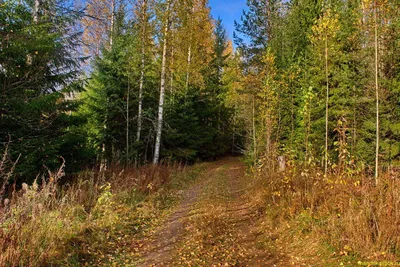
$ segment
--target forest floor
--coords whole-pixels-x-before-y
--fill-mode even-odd
[[[181,201],[165,214],[156,228],[147,236],[136,242],[141,247],[137,249],[139,255],[138,266],[285,266],[290,265],[287,256],[275,247],[267,248],[264,234],[262,230],[262,213],[252,199],[256,184],[251,176],[246,174],[246,168],[239,158],[229,157],[216,162],[206,164],[194,183],[183,192]]]

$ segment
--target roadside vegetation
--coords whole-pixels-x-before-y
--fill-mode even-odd
[[[288,266],[291,262],[296,267],[299,263],[310,264],[314,266],[355,266],[362,264],[379,267],[371,262],[382,262],[396,263],[400,257],[399,252],[400,239],[398,222],[400,218],[399,210],[400,198],[400,182],[398,174],[383,173],[378,184],[368,175],[361,173],[347,175],[343,173],[330,175],[324,178],[323,171],[317,167],[303,168],[291,166],[285,172],[269,174],[265,168],[259,169],[256,174],[260,189],[257,199],[265,215],[262,224],[264,236],[261,243],[267,250],[270,246],[291,256]]]
[[[320,266],[391,265],[400,260],[400,0],[248,0],[240,18],[235,22],[213,17],[216,0],[0,0],[0,160],[0,266],[143,266],[164,264],[171,266]],[[232,23],[235,33],[225,31],[224,23]]]
[[[129,266],[138,258],[140,246],[135,246],[135,240],[143,237],[160,222],[161,216],[174,203],[180,198],[179,193],[193,181],[202,167],[185,167],[178,164],[165,164],[158,165],[148,165],[137,168],[129,168],[113,167],[101,173],[91,170],[84,171],[75,177],[75,181],[62,185],[58,184],[63,175],[63,166],[55,173],[49,172],[48,176],[38,177],[32,185],[23,184],[21,189],[11,193],[11,201],[5,200],[6,205],[0,209],[0,266]]]

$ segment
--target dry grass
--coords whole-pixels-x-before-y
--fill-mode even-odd
[[[29,186],[24,185],[22,190],[14,193],[10,201],[2,199],[0,207],[0,266],[100,266],[113,264],[117,266],[133,266],[139,257],[136,243],[143,239],[158,221],[162,212],[175,200],[173,194],[196,177],[201,169],[188,171],[178,165],[167,164],[160,166],[149,165],[138,168],[125,168],[114,166],[104,173],[89,171],[82,172],[71,185],[58,186],[58,181],[63,174],[62,168],[44,179]],[[317,167],[307,169],[291,166],[283,173],[270,174],[261,168],[257,171],[255,185],[251,193],[249,205],[257,212],[257,226],[263,235],[257,238],[257,246],[284,260],[282,266],[290,265],[335,266],[342,262],[345,266],[356,266],[358,261],[392,262],[400,258],[400,180],[397,174],[382,174],[378,184],[362,173],[343,175],[335,174],[325,178]],[[204,210],[197,210],[198,215],[189,220],[190,239],[185,239],[177,260],[198,264],[214,262],[225,262],[229,258],[232,265],[241,260],[241,249],[237,241],[228,215],[217,204],[211,207]],[[10,177],[14,164],[9,163],[4,156],[0,168],[1,184],[7,183],[4,177]],[[222,188],[229,188],[224,182],[211,193],[217,200],[224,194]],[[208,197],[206,203],[214,204]]]
[[[83,172],[75,178],[73,183],[59,186],[58,182],[63,175],[63,166],[55,173],[49,172],[49,177],[44,177],[30,185],[23,184],[22,190],[13,193],[11,200],[3,200],[0,204],[0,266],[100,266],[110,264],[129,266],[135,259],[135,251],[130,249],[134,236],[141,235],[156,222],[158,215],[172,200],[170,192],[172,181],[178,179],[184,179],[186,170],[178,165],[166,164],[159,166],[150,165],[139,168],[125,168],[114,166],[104,173],[97,173],[93,171],[87,171]],[[12,164],[10,168],[3,168],[1,177],[10,177],[12,169]]]
[[[306,262],[321,266],[328,266],[329,262],[337,264],[339,261],[352,267],[358,260],[365,261],[393,261],[400,258],[400,180],[397,174],[382,174],[377,186],[375,181],[363,174],[343,175],[335,174],[325,178],[320,170],[316,168],[305,170],[292,167],[285,172],[266,176],[261,169],[257,175],[262,186],[260,190],[266,209],[266,226],[264,230],[271,235],[276,235],[278,240],[275,245],[286,247],[290,254],[295,255],[297,259],[294,264]]]

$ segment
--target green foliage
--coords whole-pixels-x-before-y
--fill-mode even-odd
[[[59,156],[72,159],[71,153],[82,147],[84,142],[78,132],[72,131],[79,122],[78,118],[70,114],[77,106],[64,98],[71,92],[81,86],[77,81],[80,71],[80,65],[83,58],[71,51],[77,50],[79,33],[72,30],[81,13],[74,11],[69,11],[67,3],[60,1],[50,2],[41,6],[37,21],[33,20],[31,2],[7,1],[1,3],[0,16],[0,35],[2,39],[0,43],[0,81],[2,89],[0,95],[0,145],[10,142],[11,157],[15,159],[21,155],[16,173],[23,176],[25,180],[34,178],[39,171],[44,171],[43,166],[53,169],[59,165]],[[72,171],[76,165],[77,161],[71,160],[67,170]],[[62,149],[69,146],[68,152]]]
[[[277,128],[273,131],[275,152],[279,154],[285,153],[302,162],[308,162],[309,158],[320,159],[324,156],[325,146],[325,129],[326,87],[328,82],[329,93],[328,112],[328,152],[330,165],[335,166],[340,160],[340,154],[334,145],[341,139],[346,140],[351,158],[369,165],[374,163],[375,153],[373,147],[376,140],[376,123],[374,49],[374,5],[367,1],[362,3],[355,1],[323,1],[293,0],[278,6],[274,1],[261,2],[248,1],[248,11],[244,12],[241,23],[236,23],[237,33],[242,34],[235,39],[242,57],[243,82],[245,86],[252,81],[246,93],[251,96],[262,90],[264,85],[262,81],[271,79],[271,73],[264,71],[270,64],[263,65],[261,58],[269,51],[274,55],[275,78],[282,86],[276,94],[278,104],[271,115],[277,118],[276,124],[262,120],[265,112],[264,102],[255,102],[257,111],[252,116],[251,107],[247,104],[247,128],[252,127],[250,122],[254,119],[256,131],[263,132],[263,128]],[[395,129],[398,113],[398,75],[394,74],[398,67],[399,50],[395,47],[399,40],[398,27],[399,2],[379,5],[377,9],[379,19],[377,25],[379,47],[378,58],[380,129],[380,158],[383,166],[393,165],[399,154],[397,146],[399,136]],[[248,136],[248,150],[253,151],[253,146],[257,146],[258,156],[269,149],[260,143],[264,142],[261,134],[257,133],[257,141],[254,145],[254,136]],[[346,124],[341,137],[335,129],[339,120]]]
[[[229,110],[217,102],[219,101],[211,94],[205,94],[201,91],[195,88],[190,88],[189,92],[185,95],[175,97],[175,108],[168,113],[166,118],[167,124],[164,143],[165,149],[163,155],[169,158],[181,160],[186,160],[193,161],[197,159],[207,160],[214,159],[229,149],[229,133],[224,133],[219,130],[220,126],[222,129],[221,120],[222,116],[228,117]]]

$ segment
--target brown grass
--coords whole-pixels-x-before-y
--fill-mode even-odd
[[[349,264],[356,264],[358,260],[371,261],[387,261],[399,259],[400,253],[400,183],[399,174],[382,174],[377,185],[373,179],[360,173],[355,175],[330,175],[326,179],[318,168],[306,170],[304,168],[298,169],[292,166],[286,172],[265,176],[261,169],[257,175],[262,186],[263,197],[266,208],[266,231],[271,232],[279,237],[278,245],[285,246],[292,255],[319,266],[328,266],[323,260],[350,262]]]
[[[126,247],[129,247],[133,236],[143,233],[156,218],[158,212],[167,207],[171,198],[168,194],[168,186],[175,177],[184,173],[186,169],[176,164],[167,164],[158,166],[149,165],[138,168],[132,167],[125,168],[114,166],[104,173],[98,173],[90,170],[82,172],[75,178],[73,183],[59,186],[58,182],[63,175],[63,165],[59,170],[44,177],[30,185],[23,184],[22,190],[13,193],[11,200],[1,201],[0,206],[0,266],[81,266],[85,264],[98,266],[112,262],[117,264],[120,260],[127,266],[132,255],[127,258],[118,259],[118,254],[127,255]],[[6,175],[4,168],[1,177],[9,177],[10,169],[9,167]]]

